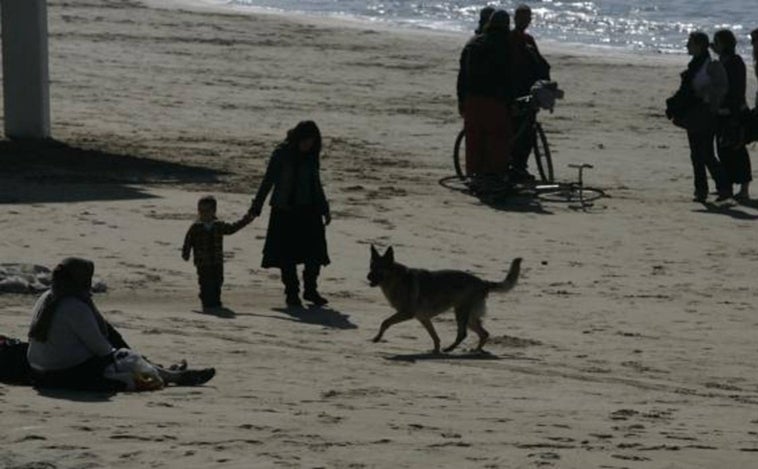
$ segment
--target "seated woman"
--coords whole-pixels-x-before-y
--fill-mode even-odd
[[[125,390],[127,385],[123,382],[105,378],[104,373],[107,366],[113,362],[115,350],[129,348],[120,334],[105,320],[92,301],[91,292],[94,264],[90,261],[78,258],[66,258],[54,270],[52,276],[52,288],[41,295],[34,308],[34,316],[29,333],[30,341],[27,356],[31,370],[31,382],[37,387],[111,392]],[[216,374],[213,368],[201,370],[186,370],[186,363],[169,370],[152,364],[165,384],[197,385],[207,382]]]

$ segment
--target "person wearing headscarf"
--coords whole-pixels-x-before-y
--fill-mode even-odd
[[[117,350],[130,348],[123,338],[104,318],[92,300],[91,292],[94,269],[94,263],[86,259],[71,257],[64,260],[53,269],[51,288],[40,296],[33,309],[33,319],[30,327],[27,357],[31,370],[31,381],[38,388],[59,388],[94,391],[121,391],[127,387],[123,382],[104,378],[105,367],[113,362],[113,355]],[[164,382],[187,385],[200,384],[212,378],[216,371],[212,368],[198,371],[184,370],[166,370],[156,367]]]
[[[480,11],[478,26],[474,31],[476,35],[482,34],[487,23],[488,23],[491,16],[495,11],[495,8],[491,6],[484,6]]]
[[[466,141],[466,174],[476,179],[482,176],[504,177],[508,167],[512,131],[509,107],[514,97],[511,85],[509,45],[510,16],[503,10],[496,10],[490,17],[482,34],[473,37],[466,45],[461,53],[457,87],[459,113],[463,116]]]
[[[746,147],[742,123],[747,118],[749,111],[746,98],[746,87],[747,73],[744,61],[736,52],[737,41],[735,35],[729,30],[723,29],[714,33],[713,48],[719,57],[719,61],[723,66],[727,74],[728,87],[726,95],[719,110],[720,122],[717,137],[718,155],[730,183],[740,185],[740,189],[734,197],[739,200],[749,200],[749,186],[752,179],[752,173],[750,157]]]
[[[317,282],[321,267],[330,263],[327,247],[325,226],[331,222],[330,209],[320,177],[320,156],[322,145],[321,132],[314,121],[301,121],[287,133],[286,139],[275,149],[270,159],[263,179],[250,208],[250,213],[253,218],[260,216],[266,199],[271,191],[270,205],[271,209],[262,260],[262,268],[279,268],[284,286],[287,307],[302,307],[297,270],[297,264],[304,264],[303,280],[304,290],[302,298],[318,306],[329,303],[318,291]]]

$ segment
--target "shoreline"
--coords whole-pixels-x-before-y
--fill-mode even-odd
[[[374,21],[356,16],[315,15],[299,12],[292,12],[253,6],[231,5],[219,0],[140,0],[152,8],[161,8],[194,11],[208,11],[216,13],[234,14],[255,16],[260,15],[273,17],[281,20],[305,23],[328,27],[342,27],[363,30],[374,30],[386,33],[408,36],[423,36],[442,37],[447,39],[460,41],[462,47],[471,36],[471,32],[422,27],[406,26],[389,22]],[[685,50],[670,53],[650,50],[634,50],[621,47],[568,42],[562,43],[556,40],[536,37],[541,50],[548,54],[558,54],[623,61],[645,62],[652,60],[662,64],[677,64],[687,57]]]

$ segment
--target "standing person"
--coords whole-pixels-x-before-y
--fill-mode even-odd
[[[320,130],[314,121],[302,121],[287,133],[286,139],[273,151],[263,180],[252,203],[250,214],[254,217],[260,216],[266,198],[273,187],[270,204],[271,210],[263,253],[262,268],[278,267],[281,271],[281,278],[285,288],[286,304],[291,307],[301,307],[300,293],[296,265],[305,264],[303,275],[304,299],[318,306],[326,305],[328,301],[318,293],[317,284],[320,268],[330,263],[327,248],[325,228],[331,221],[330,208],[324,192],[319,173],[322,142]]]
[[[247,215],[235,223],[229,223],[218,220],[216,216],[217,208],[217,200],[212,196],[204,196],[197,203],[198,216],[196,221],[191,225],[185,237],[181,255],[186,262],[190,259],[190,254],[194,252],[194,262],[197,272],[200,291],[199,295],[204,312],[209,312],[222,307],[221,296],[221,291],[224,280],[223,257],[223,236],[234,234],[251,222],[253,218]]]
[[[491,16],[482,34],[476,36],[469,41],[461,53],[457,86],[458,108],[463,118],[466,138],[466,174],[473,177],[490,176],[504,177],[506,173],[510,156],[510,142],[512,133],[509,107],[513,97],[510,81],[510,66],[508,40],[510,25],[510,18],[506,11],[496,10]]]
[[[687,43],[687,49],[692,58],[687,69],[681,75],[681,84],[675,95],[667,100],[666,116],[678,126],[686,129],[694,175],[694,201],[702,203],[707,200],[708,190],[707,168],[716,184],[719,195],[717,199],[719,203],[727,201],[732,198],[732,188],[720,163],[716,158],[714,148],[716,111],[720,106],[726,91],[726,74],[719,62],[712,62],[708,51],[709,39],[704,32],[692,32]]]
[[[539,80],[550,80],[550,66],[540,53],[533,36],[525,32],[532,22],[532,12],[529,6],[523,4],[517,7],[514,17],[514,29],[510,34],[510,41],[513,70],[513,85],[515,96],[520,97],[530,94],[532,86]],[[511,155],[511,177],[516,181],[531,181],[535,179],[528,171],[528,161],[536,136],[535,131],[532,127],[521,129],[528,119],[528,115],[513,115],[513,130],[517,132]]]
[[[720,119],[717,142],[718,154],[730,184],[740,184],[740,189],[735,198],[742,200],[749,200],[749,187],[752,177],[750,158],[745,144],[742,123],[746,118],[749,111],[746,99],[746,85],[747,73],[744,61],[736,52],[737,39],[730,30],[723,29],[716,32],[714,36],[713,48],[726,72],[728,83],[728,89],[719,112]]]

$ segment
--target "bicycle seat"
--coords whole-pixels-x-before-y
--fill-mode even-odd
[[[594,168],[594,166],[590,164],[569,164],[568,167],[573,168],[579,169],[583,169],[585,168],[590,169]]]

